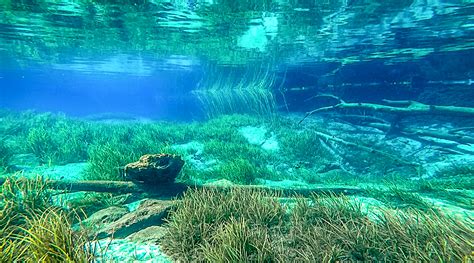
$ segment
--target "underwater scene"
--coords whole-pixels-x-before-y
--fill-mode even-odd
[[[474,2],[470,0],[141,0],[0,0],[0,262],[474,262]]]

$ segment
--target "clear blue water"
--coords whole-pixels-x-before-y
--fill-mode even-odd
[[[65,262],[64,249],[73,262],[192,262],[196,260],[208,262],[245,262],[268,257],[264,262],[473,262],[474,167],[474,0],[91,0],[0,0],[0,223],[0,261]],[[82,223],[93,238],[79,235],[69,220]],[[279,189],[282,199],[252,190],[261,188]],[[107,250],[85,255],[83,248],[101,246]],[[181,196],[185,190],[187,201],[170,204],[167,199]],[[64,216],[75,210],[89,219]],[[236,191],[209,190],[209,185],[218,188],[248,189]],[[204,191],[186,191],[194,185]],[[42,232],[35,237],[34,226]],[[50,238],[51,232],[63,238]]]
[[[474,4],[469,1],[437,1],[431,0],[399,1],[299,1],[295,2],[273,1],[137,1],[107,1],[76,2],[2,1],[0,6],[0,107],[64,112],[74,115],[85,115],[104,112],[119,112],[155,118],[180,119],[199,118],[188,112],[195,111],[196,100],[190,92],[198,87],[203,78],[231,70],[238,72],[258,67],[269,67],[277,79],[269,89],[276,94],[280,107],[283,93],[291,111],[307,111],[315,105],[303,101],[315,94],[329,90],[343,93],[346,99],[357,101],[376,101],[382,99],[417,99],[429,103],[472,106],[473,97]],[[442,97],[446,92],[455,97]]]

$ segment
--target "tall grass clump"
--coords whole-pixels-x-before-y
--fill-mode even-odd
[[[170,216],[167,223],[167,232],[162,242],[165,252],[177,261],[224,262],[460,262],[472,260],[474,234],[472,222],[462,222],[445,216],[438,212],[409,209],[403,210],[391,210],[377,209],[369,215],[363,208],[361,203],[344,196],[330,194],[322,195],[313,195],[308,198],[297,197],[287,206],[281,205],[276,196],[267,192],[245,189],[220,191],[213,189],[188,191]]]
[[[167,232],[162,243],[163,247],[168,254],[177,260],[188,262],[193,261],[203,261],[214,262],[217,258],[228,262],[236,260],[242,262],[249,258],[263,258],[259,251],[273,251],[270,247],[271,243],[262,242],[261,237],[265,237],[268,229],[276,228],[282,225],[286,216],[284,207],[275,199],[275,195],[260,191],[242,190],[236,189],[222,192],[215,189],[208,189],[204,190],[191,190],[187,192],[171,214],[170,219],[167,223]],[[248,232],[255,232],[260,230],[264,232],[247,236]],[[273,257],[269,253],[264,256],[269,260]],[[243,248],[249,248],[244,251],[238,251]]]
[[[10,160],[12,156],[12,152],[10,148],[6,145],[4,138],[0,138],[0,174],[1,174],[7,170],[9,163]]]
[[[46,123],[42,123],[29,129],[26,138],[26,146],[27,150],[35,154],[43,163],[62,164],[74,162],[85,161],[87,158],[87,149],[93,138],[92,135],[92,129],[87,123],[76,120],[73,120],[58,118],[50,126]]]
[[[257,178],[266,178],[272,176],[271,171],[263,167],[257,166],[251,163],[247,159],[241,158],[237,158],[232,160],[219,165],[219,166],[212,170],[201,173],[200,176],[206,179],[225,179],[237,184],[251,184],[255,183]]]
[[[291,246],[295,248],[298,253],[299,260],[332,262],[336,261],[391,262],[442,262],[461,261],[469,255],[474,235],[465,224],[432,211],[423,211],[410,209],[405,211],[379,210],[375,219],[370,218],[367,214],[362,211],[361,204],[357,201],[353,201],[343,196],[326,196],[314,195],[307,201],[300,201],[293,210],[292,221],[293,228],[290,233]]]
[[[93,253],[87,249],[88,241],[83,233],[72,230],[72,224],[73,216],[59,208],[52,205],[50,191],[46,189],[46,182],[41,179],[8,178],[4,183],[0,195],[0,262],[91,262]]]
[[[433,204],[425,200],[421,195],[399,187],[394,184],[385,189],[367,189],[368,195],[372,196],[377,199],[383,202],[390,207],[394,208],[405,209],[416,209],[424,211],[435,210]]]
[[[282,151],[289,155],[293,158],[297,160],[303,161],[307,161],[313,163],[319,163],[324,161],[330,159],[331,154],[329,154],[327,149],[323,146],[321,141],[319,137],[313,132],[308,130],[297,132],[291,129],[285,128],[281,128],[279,132],[279,141]]]
[[[24,247],[23,253],[19,253],[20,257],[25,260],[31,262],[90,262],[94,257],[85,233],[78,232],[73,230],[71,215],[57,208],[49,208],[40,214],[33,214],[27,218],[26,227],[18,234],[14,236],[14,240]]]
[[[89,155],[88,166],[84,176],[85,179],[90,180],[122,180],[122,168],[127,164],[136,161],[140,156],[140,154],[133,151],[125,145],[116,143],[106,143],[102,145],[94,145],[89,148]]]

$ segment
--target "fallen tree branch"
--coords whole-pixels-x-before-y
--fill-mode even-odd
[[[421,136],[434,137],[432,138],[447,140],[455,142],[459,144],[474,144],[474,137],[458,134],[454,134],[446,133],[430,130],[425,130],[413,128],[400,128],[399,131],[401,134],[413,136]],[[390,125],[379,123],[366,123],[365,126],[387,131],[390,129]]]
[[[447,106],[429,105],[414,101],[400,101],[382,100],[386,103],[394,106],[370,103],[353,103],[341,102],[331,106],[323,107],[307,112],[299,124],[303,122],[307,117],[315,113],[334,110],[349,109],[364,110],[388,113],[399,115],[433,115],[464,116],[474,116],[474,108],[470,107]]]
[[[370,153],[374,153],[388,158],[398,162],[398,163],[407,165],[415,167],[417,170],[422,166],[419,164],[414,163],[407,161],[406,161],[396,156],[376,149],[363,145],[347,141],[332,135],[326,134],[321,132],[315,131],[315,134],[327,140],[329,140],[337,142],[344,145],[354,147],[359,149]]]
[[[172,197],[180,195],[190,188],[196,188],[200,189],[211,188],[215,188],[224,190],[234,188],[277,191],[282,193],[283,196],[291,197],[297,195],[306,197],[312,194],[330,194],[328,193],[351,195],[360,194],[364,192],[364,190],[356,187],[327,187],[315,188],[295,189],[273,188],[255,185],[236,185],[230,186],[198,185],[192,186],[180,183],[171,183],[151,186],[139,183],[124,181],[70,181],[46,180],[45,183],[47,188],[66,191],[69,193],[74,192],[87,191],[103,193],[107,193],[124,194],[128,193],[133,194],[142,194],[148,197]],[[8,178],[0,178],[0,186],[8,180]],[[18,180],[27,180],[26,178]]]

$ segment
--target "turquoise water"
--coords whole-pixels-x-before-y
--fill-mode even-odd
[[[473,262],[474,173],[474,4],[470,1],[415,0],[409,1],[249,1],[181,0],[177,1],[127,0],[121,1],[0,1],[0,203],[0,262],[238,262]]]

